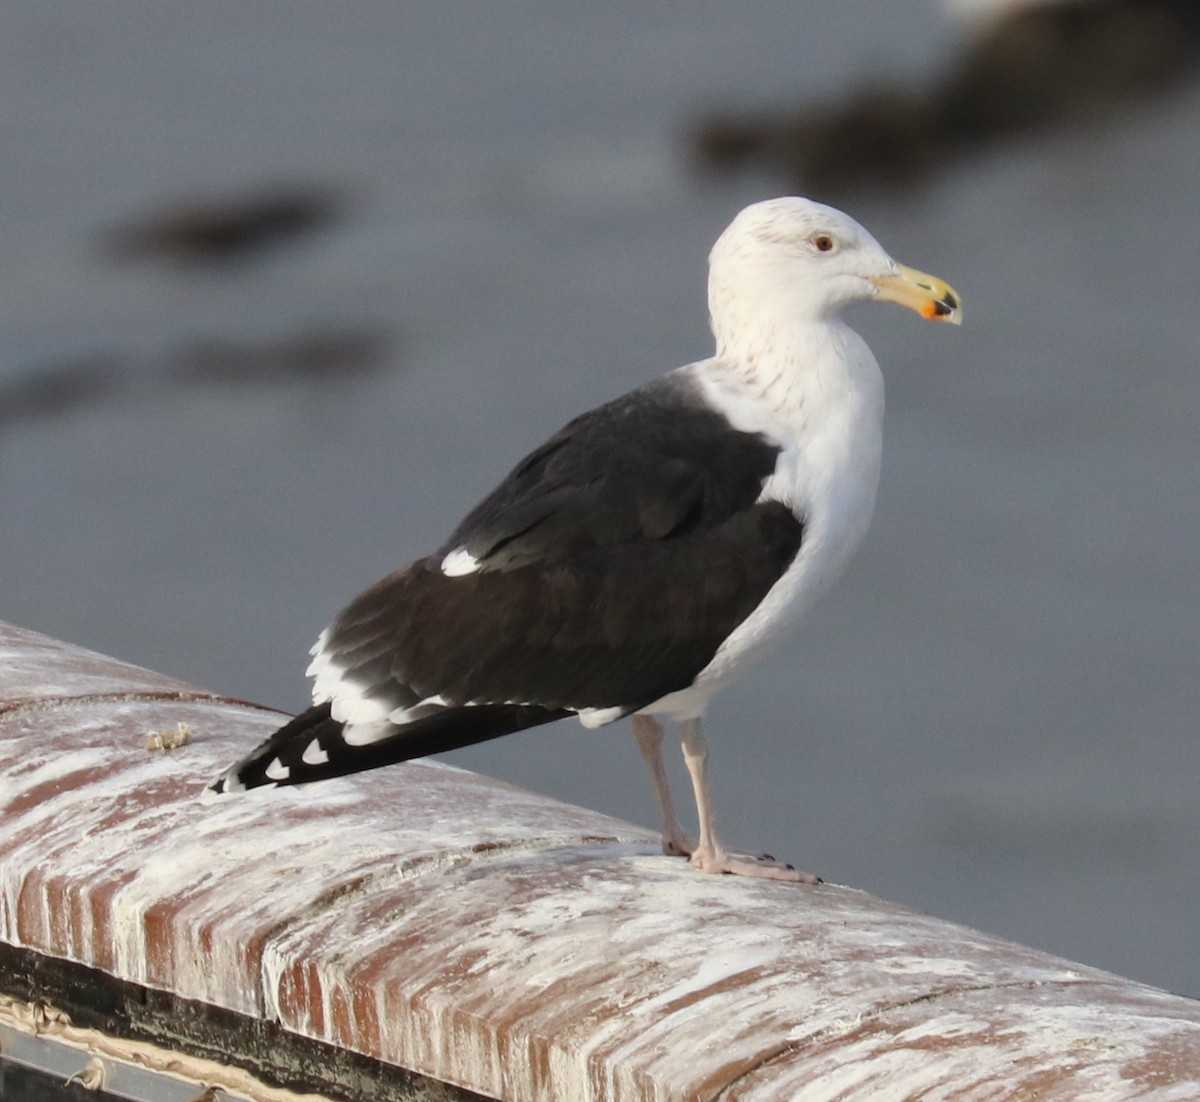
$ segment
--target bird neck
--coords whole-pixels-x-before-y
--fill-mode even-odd
[[[808,318],[787,317],[780,311],[751,309],[713,313],[712,323],[717,359],[735,367],[747,385],[765,388],[820,385],[819,376],[838,369],[839,365],[858,360],[865,346],[857,334],[838,317]],[[842,380],[828,379],[835,384]]]
[[[720,357],[734,359],[756,359],[777,354],[780,348],[820,341],[828,328],[842,328],[837,309],[831,309],[805,286],[790,278],[786,272],[727,270],[728,266],[714,265],[710,272],[708,288],[710,323]]]
[[[796,439],[812,432],[877,431],[883,408],[883,379],[874,356],[859,335],[837,317],[818,320],[786,320],[761,318],[753,325],[721,329],[714,323],[717,346],[716,355],[705,367],[706,384],[725,394],[723,401],[744,411],[745,427],[768,432],[779,439]]]

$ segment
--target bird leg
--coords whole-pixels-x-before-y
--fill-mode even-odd
[[[707,770],[708,747],[699,718],[683,721],[681,734],[684,758],[692,780],[700,826],[700,840],[689,856],[692,866],[704,872],[742,875],[811,884],[820,882],[818,877],[795,870],[792,866],[781,863],[768,855],[756,856],[726,851],[716,836],[713,802]]]
[[[678,819],[669,787],[661,751],[664,732],[662,725],[651,716],[633,715],[632,720],[633,731],[651,778],[662,821],[662,846],[664,854],[676,856],[689,856],[695,847]]]

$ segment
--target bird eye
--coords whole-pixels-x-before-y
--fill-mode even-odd
[[[813,246],[819,252],[827,253],[833,251],[836,243],[832,236],[827,234],[817,234],[810,239]]]

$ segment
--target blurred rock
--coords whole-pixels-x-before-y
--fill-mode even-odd
[[[285,338],[255,342],[215,339],[194,342],[184,347],[168,366],[169,375],[186,383],[212,383],[224,385],[255,385],[284,383],[294,380],[337,380],[372,372],[380,367],[391,344],[390,338],[381,331],[353,329],[316,329]]]
[[[277,386],[339,382],[377,372],[386,365],[395,340],[387,333],[372,329],[332,328],[311,330],[276,339],[257,341],[217,338],[194,341],[166,351],[145,363],[99,352],[60,362],[42,363],[19,377],[0,381],[0,430],[16,424],[59,417],[105,402],[135,400],[151,393],[201,386]]]
[[[716,116],[701,120],[692,136],[693,151],[704,168],[729,171],[753,164],[782,172],[798,191],[830,193],[861,186],[900,186],[917,181],[938,162],[1019,134],[1101,119],[1149,94],[1163,91],[1195,72],[1200,56],[1200,0],[1064,0],[1011,10],[985,24],[949,73],[924,89],[880,84],[854,90],[842,102],[754,117]]]
[[[94,354],[71,360],[40,365],[36,370],[15,378],[0,380],[0,428],[19,423],[61,416],[121,393],[128,386],[116,358],[100,354]]]
[[[222,202],[184,203],[157,211],[108,231],[109,249],[117,256],[191,264],[215,265],[243,260],[324,228],[341,213],[342,204],[334,194],[314,189],[268,190]]]

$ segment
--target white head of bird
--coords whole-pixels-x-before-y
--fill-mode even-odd
[[[749,352],[740,346],[751,337],[757,345],[781,328],[834,323],[843,307],[854,302],[878,299],[901,303],[929,319],[961,324],[961,299],[945,281],[895,262],[864,227],[839,210],[796,196],[756,202],[741,211],[717,240],[709,256],[709,308],[719,356]]]

